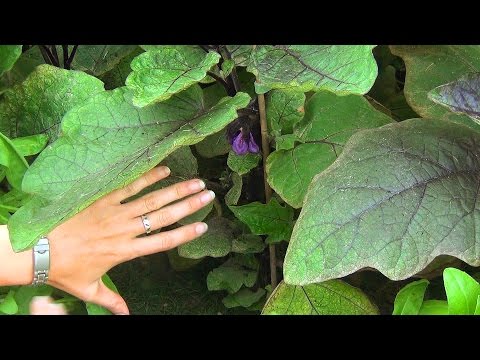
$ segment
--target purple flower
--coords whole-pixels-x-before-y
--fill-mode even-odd
[[[245,134],[242,127],[236,134],[229,139],[229,141],[232,146],[232,148],[237,155],[244,155],[248,152],[253,153],[258,153],[260,149],[259,148],[254,139],[252,134],[249,132]]]

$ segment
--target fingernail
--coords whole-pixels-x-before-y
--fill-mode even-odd
[[[197,234],[201,234],[205,233],[208,229],[208,225],[205,223],[201,223],[196,226],[196,230]]]
[[[118,315],[129,315],[126,313],[118,313]]]
[[[202,203],[207,203],[211,201],[215,198],[215,193],[213,191],[209,190],[209,191],[203,194],[202,195],[200,199]]]
[[[193,182],[189,186],[192,191],[196,191],[201,190],[205,188],[205,184],[202,180],[198,180]]]
[[[160,167],[161,176],[162,175],[169,175],[171,171],[167,166],[164,166]]]

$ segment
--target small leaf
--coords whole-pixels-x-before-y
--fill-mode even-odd
[[[53,287],[44,285],[44,286],[35,287],[29,286],[22,286],[16,289],[14,295],[15,301],[18,306],[18,310],[17,315],[26,315],[30,314],[30,304],[34,296],[51,296],[54,289]]]
[[[136,47],[135,49],[126,56],[121,59],[114,67],[100,76],[99,79],[103,81],[106,90],[109,90],[125,86],[125,82],[128,76],[132,71],[130,64],[134,58],[144,52],[140,47]]]
[[[178,253],[178,248],[175,248],[168,251],[167,250],[167,254],[170,266],[176,271],[180,272],[185,271],[190,269],[202,261],[203,258],[197,259],[191,259],[183,257],[181,257]]]
[[[16,189],[13,189],[7,193],[0,195],[0,204],[1,204],[17,208],[19,208],[25,204],[31,197],[32,196],[21,191]]]
[[[237,155],[234,151],[230,151],[227,160],[227,164],[231,170],[241,175],[247,174],[251,170],[256,167],[257,167],[261,159],[262,158],[260,154],[256,154],[248,153],[244,155]]]
[[[254,202],[241,206],[231,206],[229,207],[236,217],[248,226],[252,232],[257,235],[266,235],[275,236],[286,240],[289,239],[293,226],[293,209],[287,205],[288,206],[281,206],[275,198],[272,198],[268,204],[263,204],[259,202]]]
[[[232,179],[233,185],[230,189],[225,195],[224,200],[225,198],[225,204],[228,205],[235,205],[237,204],[242,192],[243,181],[241,176],[234,172],[232,174]]]
[[[228,51],[229,51],[237,66],[242,66],[244,67],[249,65],[251,54],[253,49],[253,45],[227,45],[226,47]]]
[[[480,73],[470,73],[450,83],[435,88],[428,93],[428,97],[433,101],[448,108],[455,113],[462,113],[468,115],[478,123],[480,123]]]
[[[112,313],[107,309],[99,305],[92,303],[88,302],[86,304],[86,308],[89,316],[90,315],[112,315]],[[108,289],[112,290],[118,294],[118,290],[113,282],[110,277],[106,274],[102,275],[102,280]]]
[[[295,142],[299,140],[298,139],[296,135],[292,134],[285,134],[287,135],[277,136],[275,139],[276,150],[289,150],[294,148],[295,146]]]
[[[447,301],[437,300],[428,300],[424,301],[418,313],[418,315],[447,315],[449,314],[448,309],[448,305]]]
[[[10,70],[14,65],[17,60],[20,56],[22,52],[22,45],[0,45],[0,77],[5,72]]]
[[[325,171],[315,176],[305,197],[303,207],[295,226],[285,258],[284,273],[286,283],[302,285],[342,277],[366,267],[376,268],[391,280],[401,280],[412,276],[422,270],[439,255],[455,256],[473,266],[480,265],[477,251],[480,227],[478,185],[480,181],[480,134],[465,126],[442,120],[412,119],[397,123],[389,124],[376,129],[363,130],[353,135],[339,158]]]
[[[293,126],[303,118],[304,112],[305,95],[304,92],[280,90],[274,90],[269,93],[267,100],[266,113],[269,132],[276,136],[283,134],[291,134],[293,131]]]
[[[48,140],[48,136],[44,134],[38,134],[34,135],[22,137],[18,137],[10,140],[17,151],[24,157],[38,154],[40,152],[44,149],[47,144]]]
[[[197,259],[207,256],[214,257],[222,257],[231,252],[232,242],[234,238],[234,227],[232,222],[225,218],[220,217],[216,217],[206,222],[209,227],[207,232],[200,237],[188,243],[184,244],[179,247],[179,255],[186,258]]]
[[[202,157],[209,158],[226,154],[230,151],[231,147],[229,143],[227,138],[225,129],[220,131],[207,137],[199,143],[195,145],[196,150]]]
[[[80,104],[93,95],[104,91],[102,82],[96,78],[81,72],[65,70],[49,65],[39,65],[28,77],[24,82],[10,89],[4,93],[4,99],[0,104],[0,132],[11,138],[43,133],[48,135],[51,141],[57,138],[59,126],[63,116],[71,109]]]
[[[252,267],[249,260],[246,263],[241,256],[237,256],[230,259],[219,267],[210,272],[207,277],[207,288],[211,291],[225,290],[232,294],[236,292],[244,285],[248,287],[252,287],[256,281],[258,273],[258,262],[255,261]],[[247,258],[249,259],[256,259],[254,258]]]
[[[222,301],[226,308],[242,307],[247,308],[258,302],[266,293],[265,289],[259,288],[254,293],[251,289],[244,288],[235,293],[227,295]]]
[[[138,56],[131,62],[131,67],[133,71],[128,77],[125,84],[134,91],[133,103],[135,106],[142,107],[157,102],[163,101],[169,98],[174,94],[183,90],[200,81],[206,76],[206,72],[214,65],[218,63],[220,56],[217,52],[206,53],[197,47],[189,46],[174,47],[166,46],[160,46],[157,50],[149,51]]]
[[[256,46],[252,54],[252,58],[247,70],[258,76],[255,85],[257,93],[261,94],[273,89],[279,89],[294,88],[301,92],[315,91],[326,89],[340,93],[351,93],[364,94],[371,88],[377,75],[377,66],[372,53],[373,46],[369,45],[287,45],[265,46]]]
[[[448,268],[444,270],[444,282],[445,290],[447,295],[449,314],[454,315],[473,315],[476,310],[477,301],[480,294],[480,284],[469,275],[463,271],[453,268]]]
[[[3,300],[0,300],[0,313],[3,313],[9,315],[13,315],[17,313],[18,311],[18,307],[14,297],[15,293],[15,291],[14,290],[10,290]],[[1,57],[1,53],[0,51],[0,55]]]
[[[419,311],[422,306],[423,301],[425,292],[428,285],[429,285],[429,280],[423,279],[408,284],[399,291],[395,299],[394,306],[393,315],[418,315]]]
[[[4,135],[0,131],[0,164],[6,168],[5,173],[8,181],[15,189],[19,190],[21,189],[22,181],[24,175],[28,167],[28,164],[24,158],[17,150],[10,139],[9,139]]]
[[[260,253],[265,249],[265,245],[261,237],[253,234],[243,234],[233,240],[232,245],[232,252],[239,253],[247,254],[252,253]]]
[[[262,312],[262,315],[376,315],[379,313],[377,308],[362,291],[340,280],[331,280],[326,282],[304,286],[297,286],[287,285],[282,281],[273,292],[267,302]]]

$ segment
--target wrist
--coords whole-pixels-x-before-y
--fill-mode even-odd
[[[16,253],[12,249],[8,234],[8,230],[6,226],[0,226],[0,286],[30,285],[33,280],[33,250],[31,249],[22,252]]]

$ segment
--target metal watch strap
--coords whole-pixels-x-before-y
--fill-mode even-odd
[[[38,285],[47,283],[50,265],[49,242],[48,238],[42,237],[38,242],[33,248],[34,277],[32,285]]]

